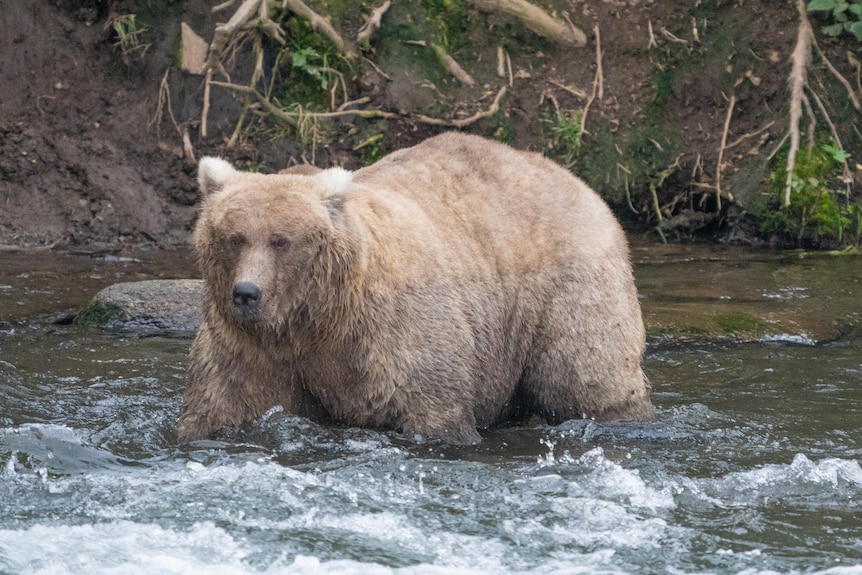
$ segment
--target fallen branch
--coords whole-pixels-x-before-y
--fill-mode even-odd
[[[582,90],[568,86],[553,80],[549,80],[549,84],[550,83],[579,98],[587,98],[587,93]]]
[[[438,45],[432,45],[433,49],[446,70],[461,83],[471,87],[475,85],[475,81],[470,74],[465,71],[451,55],[449,55],[443,47]]]
[[[536,33],[559,43],[576,47],[585,47],[587,42],[586,36],[583,31],[576,27],[570,22],[564,22],[551,16],[542,9],[524,0],[471,0],[474,5],[481,10],[488,12],[501,12],[519,18],[527,28]]]
[[[661,28],[662,34],[669,40],[673,42],[688,45],[689,42],[676,36],[670,32],[665,28]]]
[[[503,86],[496,95],[492,104],[487,110],[478,112],[471,117],[458,120],[446,120],[433,118],[422,115],[417,116],[418,120],[424,123],[433,125],[448,126],[462,128],[485,118],[491,117],[499,111],[501,98],[507,93],[507,87]]]
[[[435,44],[430,44],[441,65],[454,77],[462,83],[472,87],[475,85],[475,81],[470,74],[463,70],[459,64],[447,53],[443,47]],[[429,47],[429,43],[423,40],[407,40],[403,43],[424,47]]]
[[[357,42],[361,45],[366,45],[369,43],[372,36],[382,25],[382,17],[387,12],[391,5],[391,0],[386,0],[382,5],[372,11],[372,12],[368,19],[359,30],[357,36]]]

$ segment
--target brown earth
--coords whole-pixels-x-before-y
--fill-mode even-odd
[[[535,2],[549,9],[564,9],[589,38],[586,48],[559,47],[511,23],[511,18],[468,10],[465,23],[486,31],[487,37],[454,45],[454,57],[477,78],[476,87],[462,86],[442,73],[430,88],[422,71],[400,63],[416,46],[403,44],[404,55],[381,46],[372,56],[387,72],[387,80],[365,65],[351,81],[350,98],[370,97],[370,106],[400,114],[393,120],[338,120],[326,141],[310,146],[253,113],[238,146],[226,148],[241,109],[242,97],[225,89],[214,89],[208,138],[199,137],[203,90],[203,77],[181,72],[175,64],[182,20],[210,41],[216,21],[225,21],[235,8],[213,15],[205,0],[8,0],[0,14],[0,239],[3,246],[48,246],[75,251],[121,250],[125,247],[188,245],[196,211],[195,164],[182,150],[181,130],[188,129],[195,154],[222,154],[242,166],[272,171],[313,157],[317,165],[356,168],[369,159],[354,147],[370,134],[380,133],[383,152],[410,145],[444,129],[416,120],[419,113],[448,117],[467,116],[488,107],[499,87],[508,81],[496,75],[497,42],[507,42],[514,76],[504,103],[504,113],[471,125],[469,131],[503,138],[518,148],[547,150],[551,139],[541,119],[556,102],[563,111],[584,109],[596,75],[594,24],[600,28],[604,96],[590,105],[584,146],[596,145],[603,136],[621,153],[600,170],[599,156],[576,165],[634,229],[654,226],[643,177],[628,209],[625,200],[626,171],[639,161],[650,169],[668,216],[685,216],[680,226],[686,237],[699,226],[709,238],[745,235],[744,227],[728,201],[718,215],[708,185],[713,183],[730,91],[737,100],[727,142],[774,124],[726,153],[723,186],[735,193],[738,202],[757,187],[769,170],[766,157],[786,132],[788,58],[795,43],[798,18],[793,0],[740,0],[720,3],[711,12],[688,0],[579,0]],[[121,54],[107,22],[115,15],[158,11],[145,53]],[[620,148],[615,139],[651,123],[658,131],[644,135],[645,148]],[[179,131],[164,113],[157,115],[162,77],[171,89],[171,106]],[[232,68],[234,79],[249,75],[251,53],[239,50]],[[406,27],[412,17],[394,8],[383,26]],[[850,43],[820,39],[827,52],[841,55]],[[856,75],[844,57],[832,59],[849,79]],[[342,23],[344,35],[355,34],[357,18]],[[678,135],[675,141],[652,137],[666,128]],[[656,45],[649,48],[651,26]],[[652,164],[642,160],[660,153]]]

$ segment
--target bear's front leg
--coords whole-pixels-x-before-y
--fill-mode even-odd
[[[219,336],[205,320],[191,346],[186,386],[181,413],[177,423],[178,442],[183,443],[206,438],[222,427],[239,425],[261,415],[274,405],[282,405],[288,413],[295,411],[295,401],[290,395],[289,385],[278,385],[271,365],[261,357],[247,358],[236,349],[223,344],[225,338]]]

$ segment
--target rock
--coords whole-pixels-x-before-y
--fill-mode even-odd
[[[108,306],[120,312],[109,322],[97,322],[113,328],[149,335],[161,334],[192,335],[200,326],[202,319],[203,283],[201,280],[184,279],[182,280],[152,280],[114,284],[97,293],[91,306]]]
[[[183,21],[181,25],[182,49],[182,60],[181,67],[183,71],[193,74],[199,75],[203,73],[209,47],[206,41],[198,35]]]

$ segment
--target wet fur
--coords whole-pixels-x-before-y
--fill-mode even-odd
[[[478,432],[537,413],[553,424],[574,418],[649,420],[654,418],[647,381],[640,367],[645,337],[624,233],[602,200],[581,181],[547,159],[473,136],[448,132],[351,174],[332,171],[267,175],[227,171],[213,158],[203,160],[199,177],[205,199],[195,234],[195,247],[205,282],[204,322],[192,346],[187,388],[177,429],[180,442],[203,438],[222,427],[250,421],[274,405],[318,421],[392,429],[463,444],[479,442]],[[262,288],[261,306],[250,318],[237,312],[230,294],[238,281],[251,281]]]

